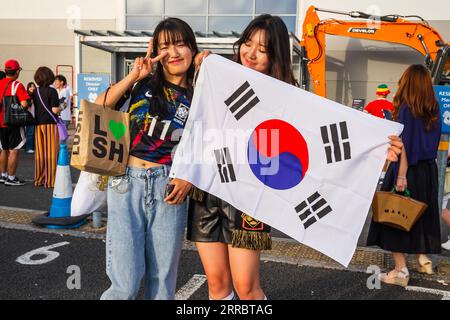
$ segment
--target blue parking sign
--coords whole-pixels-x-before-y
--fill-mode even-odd
[[[441,123],[442,133],[445,134],[450,134],[450,86],[434,86],[434,91],[435,89],[436,96],[439,102],[441,118]]]
[[[78,74],[77,80],[78,88],[78,97],[77,102],[78,100],[77,106],[80,107],[80,101],[83,99],[93,103],[95,102],[96,98],[110,86],[110,74],[85,74],[81,73],[83,74]]]

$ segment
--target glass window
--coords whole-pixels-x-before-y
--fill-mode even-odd
[[[188,0],[190,1],[182,0],[165,0],[165,15],[184,14],[207,14],[207,0]]]
[[[195,31],[206,32],[206,16],[204,17],[199,17],[193,16],[195,17],[185,16],[179,16],[176,18],[178,18],[186,22],[192,29],[195,33]]]
[[[290,16],[280,16],[280,17],[286,25],[287,28],[289,32],[291,32],[295,34],[296,21],[296,17]]]
[[[144,0],[127,0],[126,4],[127,6],[127,14],[143,14],[158,15],[163,13],[163,1],[165,0],[150,0],[152,1]]]
[[[230,31],[242,32],[252,19],[252,16],[246,17],[209,17],[209,32],[215,31],[222,32],[232,32]]]
[[[256,0],[256,13],[259,14],[263,13],[286,14],[297,14],[297,0],[279,0],[275,1],[271,0]]]
[[[154,30],[156,26],[162,19],[162,17],[146,17],[128,16],[127,19],[127,30],[141,30],[150,31]]]
[[[209,13],[212,14],[253,14],[253,1],[247,0],[209,0]]]

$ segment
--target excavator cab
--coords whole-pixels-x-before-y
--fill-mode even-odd
[[[433,68],[432,72],[434,80],[434,85],[443,85],[450,86],[450,46],[446,45],[443,49],[440,50],[437,56],[436,62]]]

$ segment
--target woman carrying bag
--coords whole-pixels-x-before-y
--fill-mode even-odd
[[[194,31],[183,21],[176,18],[167,18],[157,25],[149,45],[148,54],[145,58],[137,58],[130,74],[118,83],[112,86],[108,92],[99,96],[96,103],[100,104],[105,101],[106,106],[113,108],[121,105],[120,100],[129,90],[131,95],[128,111],[130,115],[130,130],[131,144],[126,175],[110,178],[108,192],[108,218],[106,268],[112,286],[101,295],[101,300],[135,299],[144,279],[144,299],[175,299],[176,280],[187,216],[186,197],[191,187],[191,183],[178,179],[169,180],[169,175],[173,152],[179,141],[178,135],[184,128],[192,98],[192,84],[194,73],[194,57],[198,52]],[[156,65],[155,74],[150,73]]]
[[[390,166],[385,177],[382,191],[390,191],[394,188],[399,192],[403,192],[408,189],[412,198],[428,205],[428,207],[409,232],[404,231],[372,221],[369,232],[367,245],[377,245],[385,250],[392,251],[395,262],[395,269],[387,273],[380,274],[380,279],[383,283],[407,286],[409,279],[409,272],[407,268],[405,254],[416,254],[419,266],[419,272],[429,274],[433,273],[432,262],[425,254],[437,254],[441,252],[438,200],[438,180],[436,160],[440,136],[440,120],[438,103],[434,93],[431,76],[428,70],[423,65],[413,65],[408,68],[400,79],[398,90],[394,98],[394,119],[403,124],[404,128],[401,137],[404,144],[404,151],[401,155],[400,162]]]
[[[57,91],[49,86],[54,83],[55,75],[48,67],[39,67],[34,76],[34,80],[39,87],[33,92],[32,97],[35,108],[35,118],[36,122],[35,131],[35,178],[34,182],[37,187],[42,186],[46,188],[54,188],[55,180],[59,147],[59,139],[57,122],[58,114],[61,110],[59,106],[59,100]]]

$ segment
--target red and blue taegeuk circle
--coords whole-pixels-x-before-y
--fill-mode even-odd
[[[278,190],[286,190],[298,186],[305,176],[309,166],[309,156],[307,143],[298,130],[290,124],[282,120],[274,119],[263,122],[257,126],[250,138],[248,144],[248,155],[249,165],[253,173],[262,183],[271,188]]]

